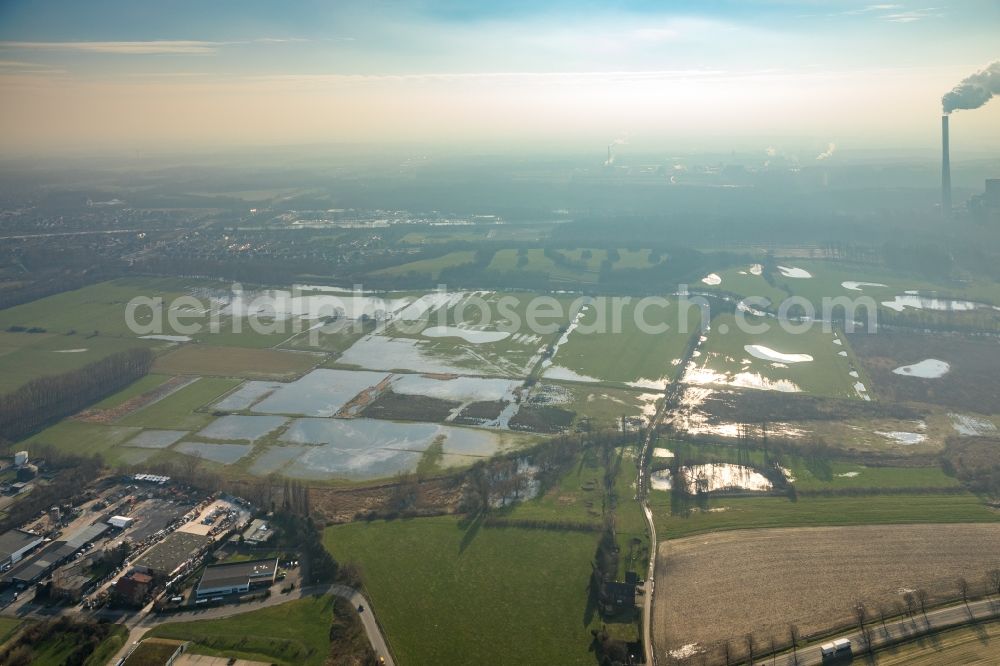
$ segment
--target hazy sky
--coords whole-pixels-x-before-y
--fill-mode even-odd
[[[937,145],[941,95],[968,75],[1000,58],[1000,1],[893,2],[747,0],[668,2],[330,2],[71,0],[58,2],[0,0],[0,146],[9,153],[100,147],[118,150],[340,142],[464,143],[476,149],[603,145],[620,136],[633,145],[690,149],[733,146],[789,149],[812,145],[929,147]],[[955,113],[951,133],[956,151],[1000,148],[1000,99],[980,109]]]

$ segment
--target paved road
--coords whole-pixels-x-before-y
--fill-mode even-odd
[[[1000,602],[991,599],[981,601],[955,605],[928,611],[925,618],[919,611],[914,616],[887,622],[884,629],[877,619],[869,622],[869,631],[874,649],[884,646],[889,642],[912,638],[927,633],[965,624],[971,620],[981,620],[1000,616]],[[789,654],[776,660],[777,664],[805,666],[821,665],[823,661],[818,644],[798,651],[797,657]],[[867,651],[861,632],[856,630],[828,639],[846,638],[851,640],[854,654],[859,662]]]
[[[160,615],[150,613],[152,603],[140,612],[126,618],[123,624],[129,628],[129,635],[125,644],[109,662],[110,665],[117,664],[147,632],[159,625],[169,623],[221,619],[260,609],[274,606],[305,597],[330,594],[349,600],[355,608],[364,607],[359,616],[368,638],[376,655],[384,658],[387,665],[393,666],[394,662],[383,635],[368,601],[361,593],[354,589],[343,585],[333,584],[324,586],[312,586],[296,589],[286,594],[276,593],[263,600],[238,604],[230,604],[208,608]]]
[[[639,457],[639,466],[636,484],[637,490],[636,498],[641,504],[650,537],[650,554],[645,585],[645,593],[643,597],[642,628],[642,640],[644,649],[645,663],[654,666],[656,662],[656,655],[652,640],[652,619],[653,597],[655,593],[655,582],[654,577],[658,547],[653,515],[648,505],[647,498],[649,487],[649,476],[648,461],[652,459],[649,450],[654,443],[657,429],[666,414],[676,406],[678,401],[683,394],[683,386],[674,382],[668,388],[663,401],[649,425]],[[681,367],[686,367],[700,345],[701,330],[698,330],[699,342],[690,347],[681,362]]]

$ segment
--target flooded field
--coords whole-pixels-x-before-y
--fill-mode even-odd
[[[316,369],[296,381],[282,385],[252,407],[252,411],[259,413],[274,414],[287,414],[320,417],[329,417],[337,413],[342,407],[367,388],[376,386],[386,378],[386,373],[324,369]]]
[[[141,448],[156,449],[164,449],[169,447],[189,434],[188,431],[174,430],[144,430],[130,440],[124,443],[124,446]]]
[[[700,492],[717,492],[729,490],[738,490],[766,492],[773,488],[772,482],[755,470],[745,466],[727,463],[717,463],[713,464],[704,464],[681,467],[679,471],[688,493],[693,494]],[[651,487],[655,490],[671,490],[675,481],[670,470],[662,470],[651,475]]]
[[[248,410],[259,400],[283,386],[283,383],[262,381],[247,381],[236,390],[226,396],[214,405],[215,409],[222,411],[241,411]]]
[[[422,375],[408,374],[395,376],[392,382],[392,390],[396,393],[408,395],[418,395],[447,400],[466,402],[506,400],[514,401],[514,390],[520,386],[521,382],[517,380],[499,379],[461,376],[449,378],[445,377],[441,378]]]
[[[250,453],[254,447],[249,444],[233,444],[223,443],[215,444],[191,442],[182,442],[173,448],[178,452],[199,457],[206,460],[227,465],[235,463]]]
[[[260,465],[269,466],[289,463],[283,472],[289,476],[313,479],[346,478],[357,479],[376,478],[414,469],[422,453],[434,442],[441,442],[444,455],[477,456],[491,456],[499,449],[500,439],[490,431],[421,423],[404,424],[367,419],[297,419],[282,436],[280,440],[299,446],[299,454],[293,458],[291,453],[278,452],[287,447],[273,448],[264,454],[267,458]]]
[[[285,446],[272,446],[256,457],[249,468],[249,472],[254,475],[265,476],[272,473],[276,473],[293,460],[308,451],[310,447],[298,445],[287,445]]]
[[[215,420],[208,426],[197,433],[198,437],[217,440],[239,440],[253,442],[266,436],[286,423],[287,419],[283,417],[272,416],[225,415]]]
[[[471,373],[498,376],[524,376],[527,368],[517,363],[485,355],[466,348],[449,345],[437,350],[432,341],[382,335],[370,335],[362,338],[344,352],[338,360],[338,364],[355,366],[372,370],[402,370],[433,374],[467,374]]]

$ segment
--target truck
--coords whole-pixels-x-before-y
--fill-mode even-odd
[[[852,642],[848,639],[841,638],[821,645],[820,648],[823,660],[831,659],[851,654],[852,650]]]

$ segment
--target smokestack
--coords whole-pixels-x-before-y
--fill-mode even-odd
[[[941,205],[942,213],[947,216],[951,214],[951,185],[950,162],[949,131],[949,115],[942,115],[942,188]]]

